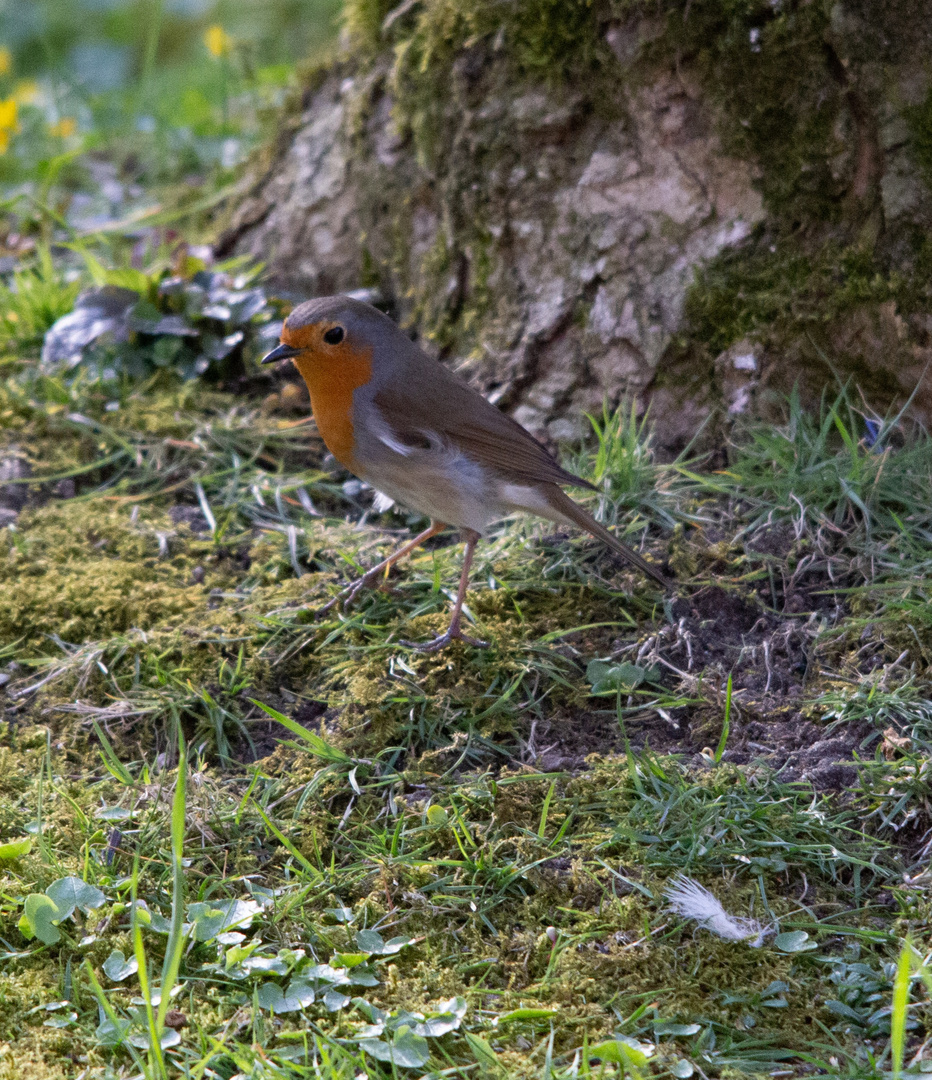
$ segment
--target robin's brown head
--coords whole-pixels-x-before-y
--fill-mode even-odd
[[[295,308],[284,322],[280,338],[281,344],[263,358],[262,363],[266,364],[291,358],[298,363],[337,363],[371,353],[378,340],[388,332],[398,333],[397,327],[380,312],[369,304],[346,296],[338,295],[306,301]]]
[[[318,429],[331,452],[352,471],[355,462],[354,396],[359,389],[370,384],[377,368],[385,375],[390,374],[392,358],[409,341],[393,322],[372,306],[346,296],[332,296],[307,301],[294,309],[283,325],[280,345],[263,358],[263,364],[291,358],[307,384]]]

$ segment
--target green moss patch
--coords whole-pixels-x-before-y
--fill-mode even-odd
[[[920,940],[930,912],[916,885],[929,826],[928,600],[924,586],[928,442],[893,428],[875,433],[880,449],[843,436],[861,421],[843,398],[814,420],[794,400],[786,426],[752,431],[719,474],[655,464],[631,412],[604,417],[597,449],[580,451],[573,468],[602,480],[606,517],[678,574],[678,595],[666,597],[582,536],[544,537],[533,523],[506,523],[479,547],[468,603],[470,628],[491,644],[424,655],[404,644],[444,629],[462,549],[447,541],[417,554],[350,610],[317,611],[345,580],[392,549],[416,524],[396,515],[354,522],[369,496],[320,471],[314,444],[274,418],[218,395],[199,410],[166,394],[107,413],[85,398],[81,415],[101,417],[93,439],[32,396],[16,438],[36,465],[27,507],[4,533],[0,628],[7,723],[0,737],[0,865],[6,1044],[39,1077],[137,1067],[101,1019],[87,961],[121,1022],[142,1038],[131,909],[133,882],[147,914],[141,942],[154,972],[161,970],[172,908],[171,810],[181,736],[189,749],[181,904],[193,934],[180,961],[171,1069],[189,1059],[231,1076],[272,1060],[283,1076],[300,1076],[305,1048],[352,1076],[388,1077],[391,1046],[427,1068],[568,1079],[587,1056],[651,1052],[644,1075],[700,1065],[707,1076],[762,1075],[831,1053],[855,1076],[887,1047],[893,966],[902,936]],[[665,891],[682,873],[705,885],[731,915],[759,920],[762,939],[732,943],[669,911]],[[61,917],[47,945],[22,921],[72,876],[100,891],[100,906]],[[62,431],[78,478],[73,499],[52,494],[44,469],[62,467]],[[914,982],[909,1040],[925,1038],[929,1006]],[[589,1063],[590,1075],[620,1075],[620,1062]],[[246,920],[238,929],[217,929],[235,904]]]

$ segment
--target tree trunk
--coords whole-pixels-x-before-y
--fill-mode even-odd
[[[662,443],[675,450],[709,417],[764,412],[796,382],[811,395],[837,374],[852,378],[881,411],[918,390],[911,407],[923,419],[932,415],[932,377],[921,378],[932,355],[932,90],[929,77],[932,2],[773,0],[726,5],[719,0],[513,0],[407,0],[391,11],[379,0],[349,0],[342,59],[316,74],[254,176],[249,194],[231,213],[217,251],[248,252],[266,262],[277,286],[302,297],[369,288],[429,347],[535,432],[557,439],[579,434],[584,413],[631,394],[648,403]]]

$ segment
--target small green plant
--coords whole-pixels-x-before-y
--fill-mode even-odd
[[[623,403],[612,413],[604,402],[601,419],[589,414],[588,418],[596,439],[596,451],[592,466],[593,479],[597,486],[602,486],[610,496],[616,499],[640,494],[653,488],[657,474],[650,455],[650,434],[647,417],[638,420],[636,402]]]
[[[34,265],[15,270],[8,284],[0,284],[0,353],[6,353],[17,359],[32,359],[38,355],[46,332],[57,320],[71,311],[80,288],[78,280],[67,280],[56,266],[48,245],[39,245]]]
[[[594,452],[585,447],[569,465],[584,476],[590,477],[602,496],[602,519],[617,525],[634,513],[650,522],[670,528],[679,520],[671,487],[679,480],[676,472],[655,462],[651,448],[652,435],[648,415],[638,418],[637,404],[633,400],[622,402],[614,411],[604,402],[601,416],[587,415],[595,440]]]
[[[860,414],[854,407],[846,387],[833,399],[824,398],[817,417],[804,409],[797,390],[789,397],[787,422],[779,426],[755,424],[735,442],[729,467],[720,474],[719,490],[754,501],[760,510],[749,526],[749,530],[780,516],[796,521],[798,531],[805,532],[827,525],[829,529],[856,528],[868,536],[899,533],[907,519],[912,527],[924,527],[932,518],[932,439],[923,433],[908,437],[903,446],[896,446],[898,416],[881,422]]]
[[[18,924],[21,933],[29,940],[37,938],[46,945],[56,944],[62,939],[60,924],[81,914],[85,915],[104,904],[107,898],[103,892],[74,875],[55,880],[43,893],[31,893],[24,900],[24,912]]]
[[[131,268],[107,269],[83,246],[79,248],[97,287],[78,295],[74,310],[48,330],[42,352],[43,368],[49,373],[66,373],[78,368],[82,377],[110,382],[144,379],[162,370],[188,380],[204,375],[215,381],[234,378],[245,373],[245,357],[257,351],[257,336],[277,311],[254,281],[261,267],[237,271],[237,263],[211,271],[185,261],[185,274],[158,267],[147,273]]]

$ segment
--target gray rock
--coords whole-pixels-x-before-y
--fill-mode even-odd
[[[9,481],[23,481],[32,476],[32,469],[28,461],[18,453],[18,447],[12,446],[8,449],[7,456],[0,460],[0,509],[5,512],[0,518],[0,526],[4,526],[14,521],[29,499],[28,485],[24,483],[13,483]]]
[[[112,285],[86,291],[78,296],[74,310],[56,321],[46,334],[40,360],[44,369],[72,368],[82,360],[83,351],[92,343],[103,340],[118,342],[126,341],[129,335],[132,310],[139,301],[139,293]]]
[[[715,369],[724,405],[729,416],[747,415],[753,411],[754,397],[759,382],[762,366],[762,350],[759,344],[749,339],[742,339],[732,345],[715,359]]]

